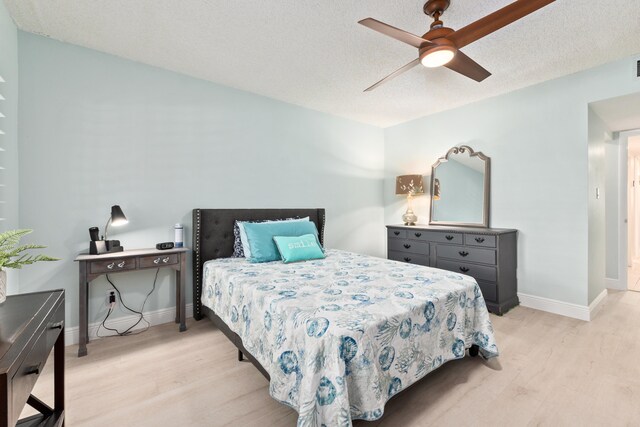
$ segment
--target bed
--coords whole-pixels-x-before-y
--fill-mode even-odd
[[[230,258],[233,251],[233,225],[236,220],[261,220],[308,216],[316,225],[323,244],[325,216],[323,209],[194,209],[193,214],[194,244],[194,317],[198,320],[206,315],[238,347],[240,361],[244,354],[270,382],[270,393],[273,398],[295,409],[299,413],[298,425],[350,425],[354,419],[374,420],[381,417],[388,400],[446,362],[480,352],[487,358],[497,356],[498,352],[489,316],[478,285],[473,278],[446,271],[329,249],[325,259],[289,264],[278,262],[252,264],[242,258]]]

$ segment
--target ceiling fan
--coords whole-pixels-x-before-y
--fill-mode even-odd
[[[429,31],[422,36],[418,36],[389,25],[372,18],[365,18],[358,23],[419,49],[419,57],[390,74],[365,90],[370,91],[387,82],[420,63],[426,67],[433,68],[443,66],[479,82],[488,77],[492,74],[459,50],[465,46],[497,30],[518,20],[555,1],[556,0],[519,0],[456,31],[450,28],[444,27],[440,18],[450,4],[450,0],[428,0],[424,5],[423,12],[434,19]]]

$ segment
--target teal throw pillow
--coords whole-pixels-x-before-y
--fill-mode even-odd
[[[245,223],[244,227],[251,255],[247,259],[253,263],[266,262],[280,260],[281,256],[273,238],[275,236],[288,236],[290,237],[308,234],[318,235],[315,223],[310,221],[290,221],[286,222],[250,223]]]
[[[306,235],[290,237],[284,236],[274,236],[273,238],[280,253],[283,262],[288,263],[308,260],[325,258],[324,252],[315,234],[306,234]]]

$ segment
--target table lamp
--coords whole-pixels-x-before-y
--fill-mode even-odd
[[[127,224],[129,222],[118,204],[111,207],[111,214],[105,226],[104,233],[102,239],[98,239],[99,231],[97,227],[91,227],[89,231],[91,239],[90,244],[90,254],[97,255],[116,252],[122,252],[123,248],[120,244],[120,240],[108,240],[107,238],[109,225],[116,227]]]
[[[396,195],[407,195],[408,207],[402,218],[404,225],[415,225],[417,218],[412,209],[412,200],[415,195],[424,194],[423,182],[422,175],[405,175],[396,177]]]

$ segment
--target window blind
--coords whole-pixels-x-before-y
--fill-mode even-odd
[[[0,222],[4,221],[6,217],[6,211],[5,207],[6,201],[5,180],[5,164],[6,156],[4,156],[6,144],[6,118],[4,113],[6,106],[6,100],[4,94],[6,81],[0,75]],[[4,226],[1,227],[4,231]]]

